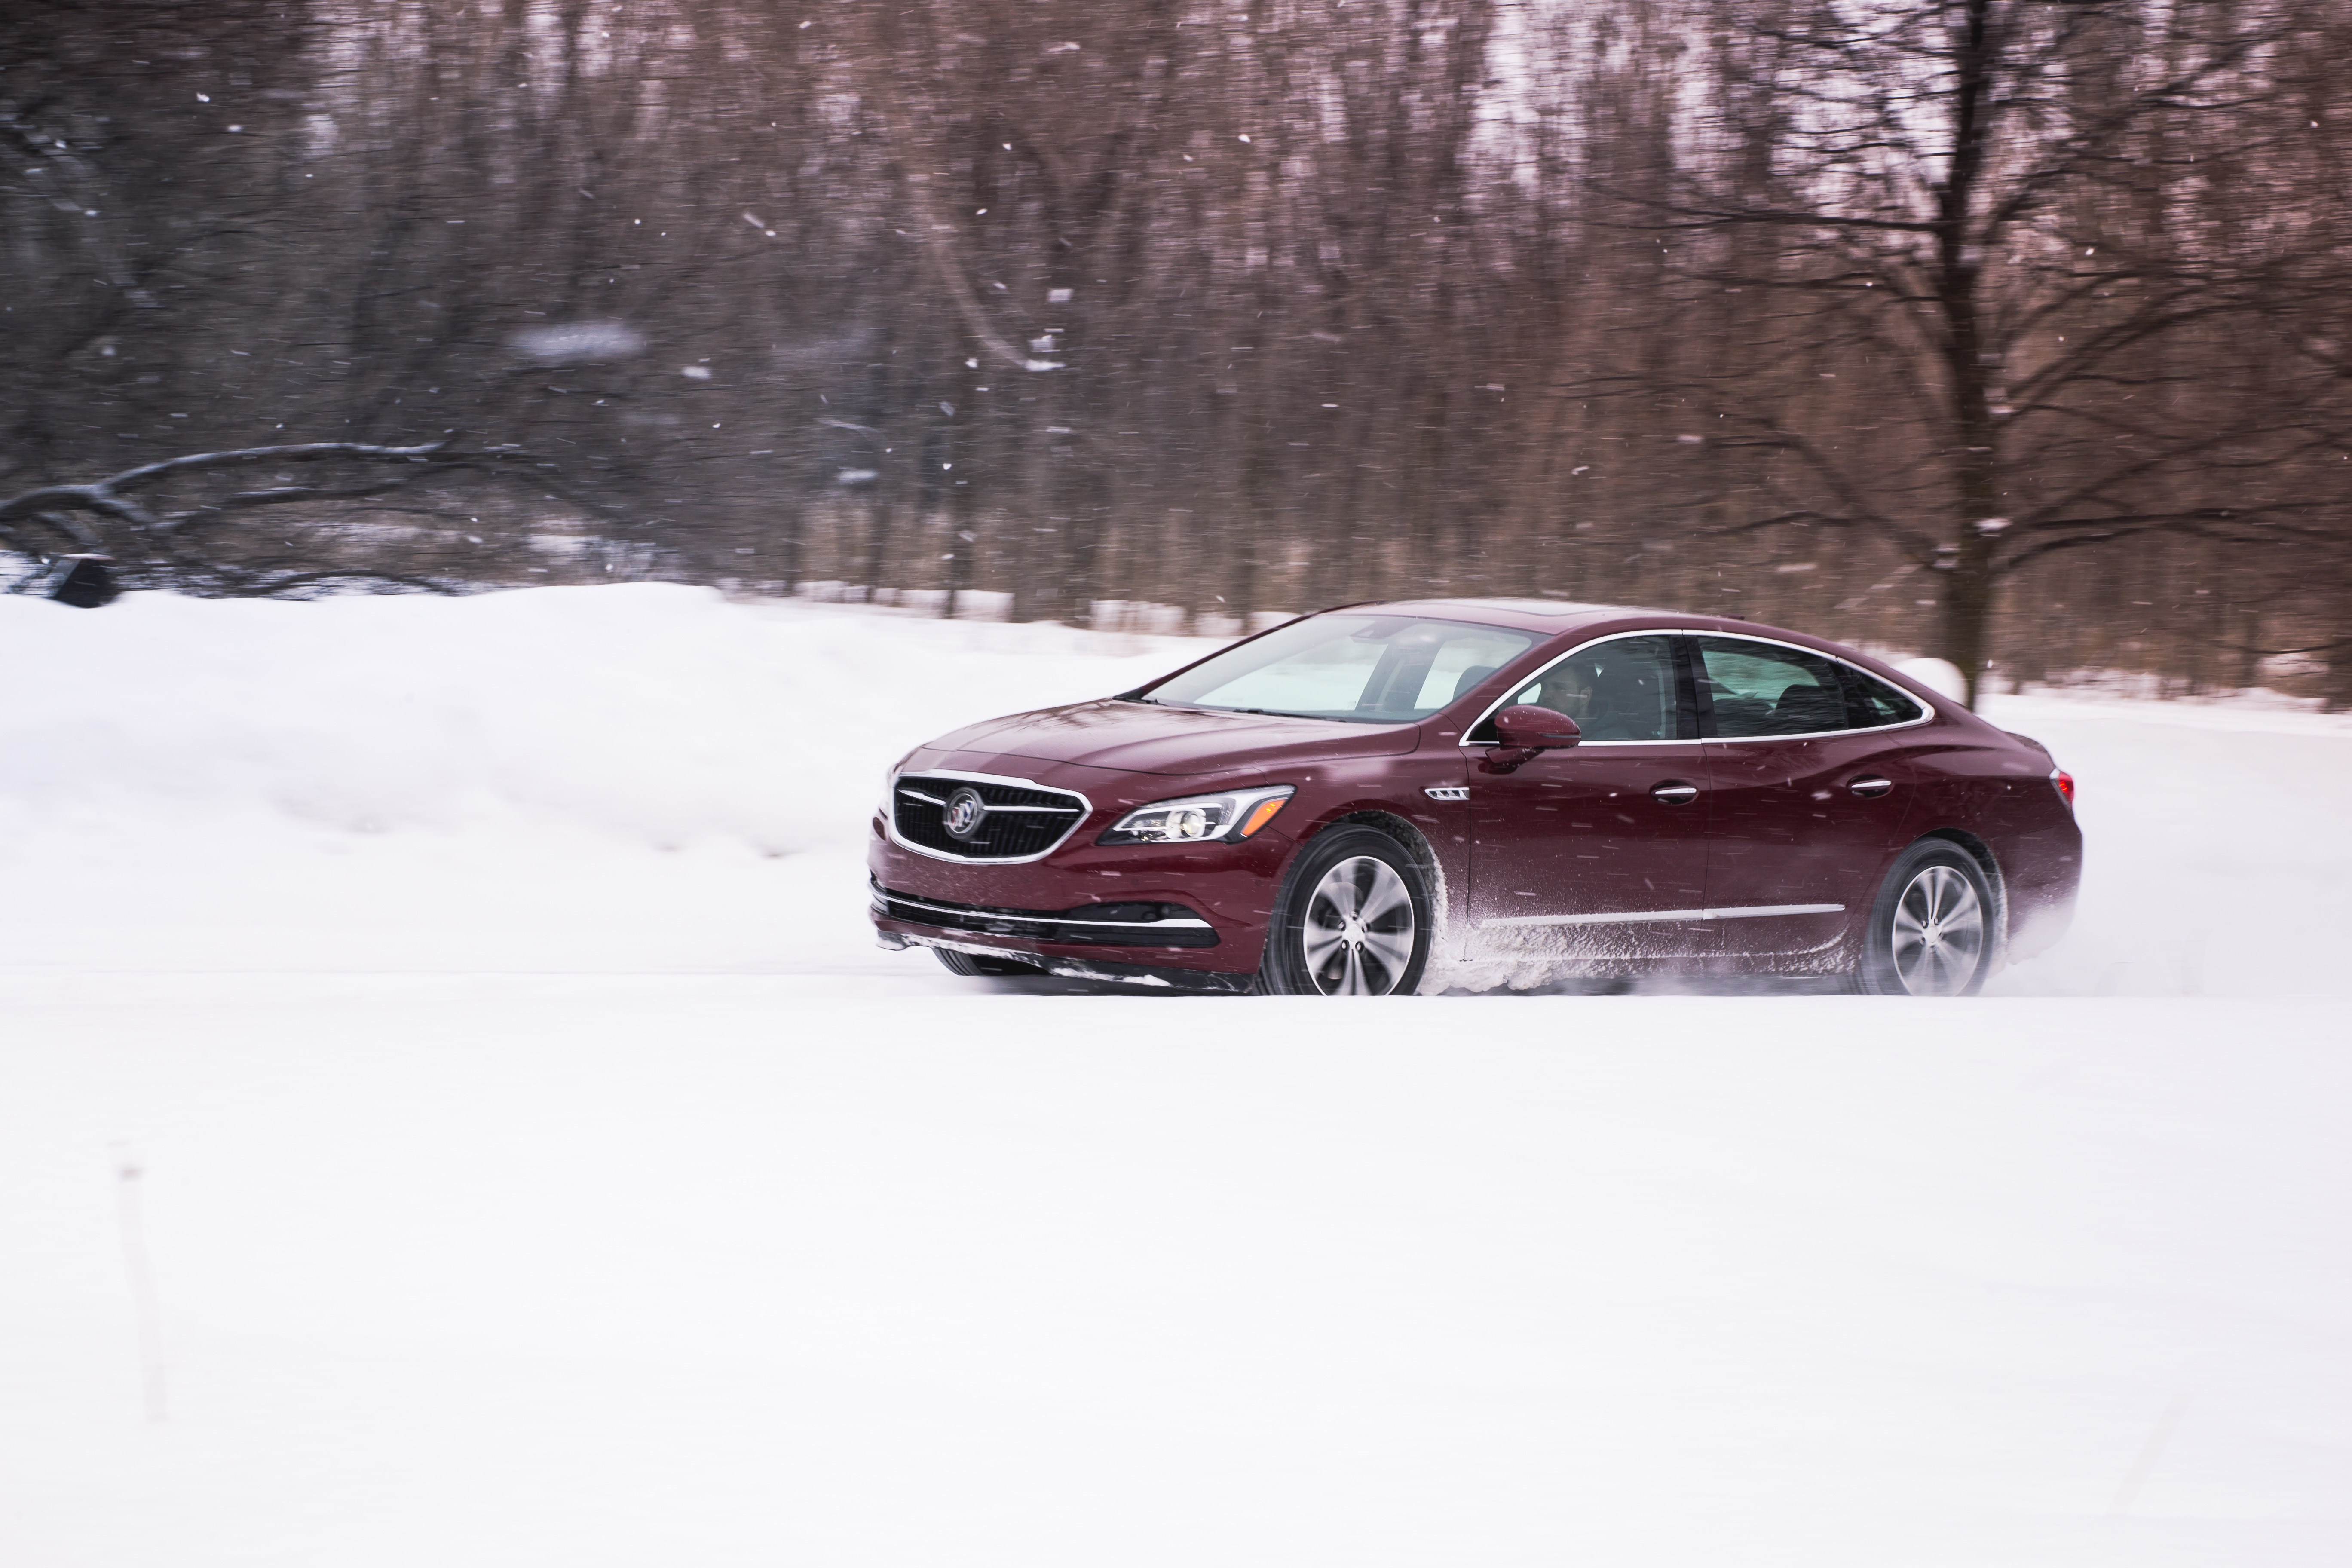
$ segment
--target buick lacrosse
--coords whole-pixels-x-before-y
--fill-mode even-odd
[[[927,946],[958,974],[1055,973],[1158,987],[1365,995],[1659,972],[1839,976],[1875,994],[1958,995],[2058,938],[2070,916],[2082,867],[2072,779],[2038,742],[2005,731],[1856,649],[1738,619],[1537,600],[1431,600],[1349,606],[1299,617],[1121,695],[977,723],[916,748],[889,771],[868,847],[873,920],[884,946]]]

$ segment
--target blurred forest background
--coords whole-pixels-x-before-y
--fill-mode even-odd
[[[2000,685],[2124,671],[2178,692],[2266,685],[2352,707],[2352,100],[2336,84],[2352,43],[2347,0],[8,0],[0,8],[0,542],[20,561],[103,550],[131,584],[212,595],[658,578],[1077,622],[1235,627],[1274,612],[1414,593],[1543,595],[1727,612],[1947,658]]]

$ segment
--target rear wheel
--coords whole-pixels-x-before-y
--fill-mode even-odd
[[[966,952],[943,947],[932,947],[931,952],[950,973],[963,976],[1035,976],[1043,972],[1038,966],[1013,960]]]
[[[1975,994],[1990,973],[1997,933],[1995,900],[1985,872],[1965,850],[1947,841],[1928,840],[1914,846],[1900,858],[1884,883],[1871,911],[1856,988],[1872,994],[1957,996]]]
[[[1276,909],[1260,979],[1264,991],[1286,994],[1386,994],[1410,993],[1417,987],[1428,958],[1432,923],[1426,880],[1414,856],[1389,834],[1371,827],[1341,827],[1312,839],[1294,865]]]

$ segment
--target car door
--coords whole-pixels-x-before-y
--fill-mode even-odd
[[[1708,808],[1703,786],[1705,762],[1687,681],[1680,675],[1672,635],[1625,634],[1580,646],[1494,704],[1534,703],[1575,718],[1586,738],[1573,748],[1545,752],[1507,772],[1492,772],[1480,754],[1496,742],[1491,711],[1467,732],[1473,843],[1468,952],[1473,956],[1594,961],[1686,956],[1709,951],[1713,938],[1700,918],[1705,894]]]
[[[1905,845],[1917,781],[1895,729],[1922,713],[1909,700],[1837,660],[1790,645],[1730,635],[1692,634],[1688,642],[1706,752],[1709,805],[1706,906],[1726,954],[1787,957],[1830,950],[1866,913],[1883,868]],[[1909,710],[1873,708],[1860,683],[1891,694]]]

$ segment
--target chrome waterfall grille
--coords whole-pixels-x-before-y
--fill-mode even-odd
[[[893,823],[898,837],[907,844],[942,857],[974,861],[1020,860],[1040,858],[1060,844],[1083,820],[1088,808],[1083,797],[1055,790],[950,775],[910,773],[898,778],[892,791]]]

